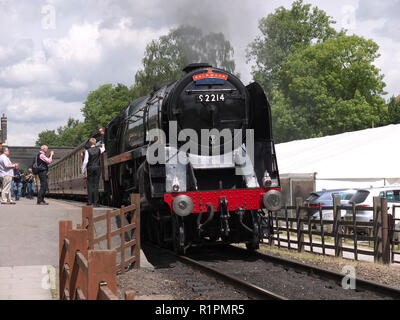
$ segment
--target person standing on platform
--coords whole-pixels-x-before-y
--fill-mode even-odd
[[[15,188],[15,200],[18,201],[22,195],[22,190],[23,184],[22,180],[24,176],[23,170],[19,169],[18,164],[16,164],[15,167],[14,171],[14,175],[13,179]]]
[[[33,199],[34,191],[34,184],[35,186],[34,179],[35,179],[31,168],[29,168],[29,171],[27,175],[26,174],[26,178],[27,192],[27,198],[29,199]]]
[[[54,151],[51,151],[49,157],[46,156],[46,155],[48,151],[48,147],[47,145],[43,145],[38,155],[37,156],[37,163],[39,168],[39,172],[38,174],[40,182],[40,189],[38,193],[37,202],[38,205],[48,205],[48,204],[44,199],[47,188],[48,168],[48,164],[52,163],[54,154]]]
[[[14,174],[14,169],[16,166],[16,164],[12,163],[9,158],[10,150],[6,147],[3,148],[3,153],[0,157],[0,177],[1,175],[3,181],[2,196],[2,200],[1,204],[14,204],[16,203],[11,200],[11,184]]]
[[[98,193],[100,174],[100,162],[101,154],[106,150],[103,143],[100,148],[96,146],[96,139],[92,137],[89,141],[91,146],[85,152],[84,160],[81,173],[85,177],[85,171],[87,166],[88,191],[88,201],[87,205],[93,205],[96,207],[98,206],[99,192]]]

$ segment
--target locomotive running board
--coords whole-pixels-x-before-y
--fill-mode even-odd
[[[132,151],[127,151],[129,152],[126,152],[108,159],[108,166],[111,166],[120,163],[128,161],[132,159]]]
[[[143,146],[132,150],[132,149],[128,151],[108,159],[108,166],[112,166],[116,164],[122,163],[130,160],[140,158],[146,156],[147,146]]]

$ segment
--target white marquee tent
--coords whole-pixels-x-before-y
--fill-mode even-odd
[[[318,138],[288,142],[276,145],[276,150],[279,170],[281,174],[316,173],[316,190],[353,187],[357,188],[376,187],[400,184],[400,124],[346,133]]]

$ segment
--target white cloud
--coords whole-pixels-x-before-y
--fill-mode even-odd
[[[88,23],[73,25],[69,31],[66,37],[59,39],[45,39],[43,42],[45,52],[53,58],[68,61],[75,61],[81,63],[83,62],[88,63],[97,63],[101,61],[103,48],[98,41],[100,36],[99,27],[99,22],[91,23],[93,24]]]
[[[104,83],[121,83],[132,86],[135,73],[141,66],[141,62],[146,45],[153,39],[167,33],[170,28],[182,24],[191,24],[201,28],[206,32],[223,32],[234,47],[237,70],[245,83],[251,81],[250,65],[246,64],[245,48],[259,34],[258,21],[279,6],[289,7],[294,0],[253,0],[245,2],[241,0],[167,1],[161,0],[101,0],[74,0],[70,1],[50,0],[40,3],[25,0],[17,1],[0,0],[0,101],[0,113],[6,112],[9,119],[9,143],[25,145],[33,144],[39,132],[46,129],[54,129],[66,123],[68,117],[81,117],[80,109],[88,93]],[[351,32],[375,40],[380,46],[382,56],[376,64],[384,72],[389,94],[400,94],[400,73],[396,67],[400,61],[400,40],[397,17],[400,1],[382,1],[378,3],[374,0],[339,0],[335,2],[311,0],[305,1],[324,10],[338,22],[337,29],[343,27],[343,21],[352,26]],[[56,12],[56,30],[43,30],[41,7],[47,3],[54,5]]]
[[[17,64],[5,67],[4,69],[0,71],[0,83],[13,87],[18,86],[22,86],[30,84],[47,84],[55,80],[56,80],[56,72],[48,65],[43,62],[32,59],[28,59],[24,61]]]

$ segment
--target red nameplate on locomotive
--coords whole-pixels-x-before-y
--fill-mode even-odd
[[[204,79],[210,79],[210,78],[226,80],[228,79],[228,75],[224,74],[220,74],[220,73],[213,72],[211,68],[209,68],[207,73],[200,74],[196,75],[193,76],[193,80],[196,81]]]

